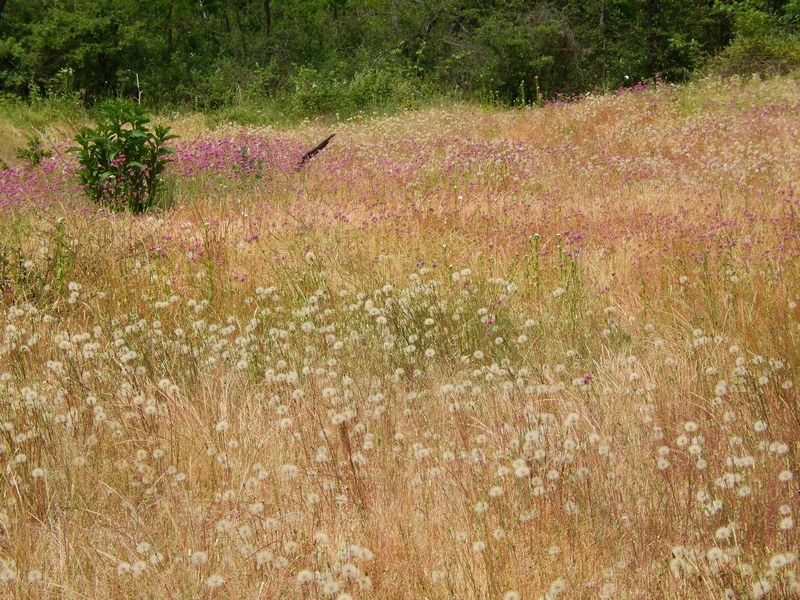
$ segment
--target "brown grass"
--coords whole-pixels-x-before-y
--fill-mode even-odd
[[[86,209],[62,215],[22,212],[4,221],[5,340],[0,355],[3,477],[0,537],[4,594],[32,598],[216,597],[233,598],[514,598],[704,598],[797,596],[797,519],[800,415],[797,393],[799,233],[796,218],[800,172],[800,89],[795,79],[720,82],[587,99],[575,104],[512,112],[460,106],[341,125],[331,145],[299,173],[288,169],[257,181],[202,174],[177,184],[174,210],[139,218]],[[308,149],[330,132],[329,126],[261,131]],[[237,134],[233,128],[206,133],[195,118],[175,124],[186,139],[222,139]]]

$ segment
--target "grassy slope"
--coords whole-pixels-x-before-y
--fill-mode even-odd
[[[5,337],[0,360],[5,471],[2,547],[7,589],[23,597],[335,597],[344,591],[357,598],[501,598],[512,589],[525,597],[720,598],[728,588],[746,596],[771,587],[776,598],[797,592],[796,571],[800,411],[796,388],[798,352],[798,182],[800,178],[800,85],[794,80],[714,83],[588,99],[574,105],[519,111],[455,107],[339,125],[332,145],[299,173],[289,159],[328,134],[331,125],[249,131],[247,140],[278,139],[285,159],[262,173],[230,180],[206,168],[176,183],[176,209],[140,219],[80,209],[19,212],[3,221]],[[197,118],[174,123],[185,144],[214,146],[243,134],[232,128],[208,132]]]

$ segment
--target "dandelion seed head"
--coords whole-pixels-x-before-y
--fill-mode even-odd
[[[43,573],[39,570],[34,569],[29,571],[27,575],[27,579],[28,583],[38,583],[44,580]]]
[[[314,581],[314,574],[311,570],[303,569],[298,572],[295,577],[295,581],[300,585],[303,585],[311,583]]]

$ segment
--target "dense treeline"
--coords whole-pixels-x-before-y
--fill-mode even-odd
[[[17,96],[76,95],[89,104],[108,97],[134,97],[151,106],[186,105],[207,109],[272,97],[303,113],[359,110],[391,102],[410,103],[428,95],[448,95],[507,103],[526,103],[565,94],[611,89],[655,76],[679,82],[703,67],[723,72],[784,72],[800,65],[800,0],[148,0],[0,0],[0,92]]]

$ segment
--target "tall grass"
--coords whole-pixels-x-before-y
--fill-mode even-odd
[[[800,170],[800,89],[791,78],[765,82],[705,82],[691,87],[636,91],[516,112],[461,106],[340,125],[332,144],[298,172],[297,158],[331,131],[325,126],[206,131],[194,120],[174,124],[183,137],[172,165],[177,208],[145,216],[110,215],[86,205],[70,182],[70,165],[53,158],[34,173],[5,173],[0,183],[17,193],[0,226],[0,269],[4,314],[0,374],[3,473],[0,551],[3,593],[16,597],[425,598],[749,598],[797,596],[800,420],[796,382],[799,353],[797,193]]]

